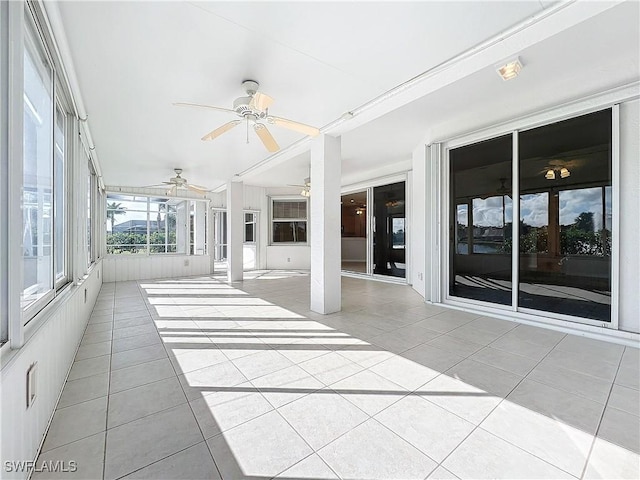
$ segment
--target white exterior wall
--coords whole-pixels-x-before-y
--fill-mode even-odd
[[[27,461],[34,460],[40,444],[44,437],[49,420],[52,416],[102,284],[101,265],[99,261],[82,283],[71,288],[70,292],[43,311],[44,317],[32,320],[35,324],[35,332],[29,332],[29,324],[25,329],[25,345],[18,350],[2,349],[2,369],[0,377],[1,430],[0,437],[0,458],[4,461]],[[37,362],[37,397],[30,408],[26,409],[26,373],[30,366]],[[6,473],[2,464],[2,479],[26,478],[26,473]]]
[[[620,257],[620,291],[619,330],[640,333],[640,225],[638,219],[640,208],[640,142],[639,138],[640,126],[640,100],[636,100],[621,104],[620,109]]]

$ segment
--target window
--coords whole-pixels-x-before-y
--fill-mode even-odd
[[[33,26],[27,21],[24,40],[24,63],[23,188],[22,206],[23,214],[22,236],[23,250],[23,291],[21,299],[22,307],[26,309],[42,298],[53,296],[54,278],[53,234],[54,230],[54,189],[53,120],[54,105],[53,74],[39,43]],[[64,195],[64,191],[56,192],[56,197]]]
[[[109,193],[106,198],[106,237],[108,254],[195,254],[204,254],[204,233],[206,229],[206,202],[197,200],[190,200],[162,197],[154,197]]]
[[[307,199],[296,200],[272,199],[272,243],[307,243]]]
[[[67,276],[66,265],[67,267],[67,250],[65,242],[67,222],[67,204],[65,195],[57,194],[54,198],[54,245],[55,249],[54,268],[56,285],[58,285],[66,280]],[[64,192],[67,190],[66,179],[66,164],[65,160],[66,150],[66,144],[65,140],[66,130],[66,116],[59,106],[56,109],[54,136],[54,186],[55,192]]]
[[[97,177],[91,161],[88,161],[88,168],[87,191],[87,222],[86,226],[87,232],[87,265],[90,266],[95,260],[95,248],[93,234],[92,212],[94,209],[95,201],[95,197],[97,193]]]
[[[244,239],[244,243],[256,243],[256,221],[257,223],[256,217],[257,217],[256,213],[245,213],[245,220]]]

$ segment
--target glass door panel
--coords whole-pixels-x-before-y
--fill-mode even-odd
[[[341,200],[341,242],[342,270],[352,272],[368,274],[367,263],[367,190],[364,191],[342,195]]]
[[[405,181],[373,188],[374,213],[373,258],[373,273],[402,278],[406,277],[406,263],[405,234],[406,228]]]
[[[611,320],[611,222],[612,216],[611,193],[611,110],[606,110],[519,133],[520,181],[520,276],[518,301],[520,307],[606,321]]]
[[[507,305],[512,304],[512,259],[512,201],[511,194],[512,158],[512,136],[508,135],[450,151],[450,171],[451,185],[450,192],[451,217],[450,234],[449,295]]]

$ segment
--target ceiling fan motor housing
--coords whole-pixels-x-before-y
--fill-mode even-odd
[[[245,97],[240,97],[234,100],[233,107],[237,114],[243,117],[248,117],[253,120],[255,120],[258,118],[263,118],[267,115],[265,113],[255,109],[250,105],[252,97],[249,96]]]

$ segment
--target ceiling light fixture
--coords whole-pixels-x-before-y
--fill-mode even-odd
[[[556,178],[554,170],[550,169],[546,172],[545,177],[545,178],[549,180],[553,180]]]
[[[570,176],[571,174],[569,170],[565,167],[564,167],[560,170],[560,174],[561,178],[566,178]]]
[[[518,56],[514,58],[508,61],[504,64],[498,67],[497,66],[497,71],[501,78],[505,81],[515,78],[520,72],[523,66]]]

